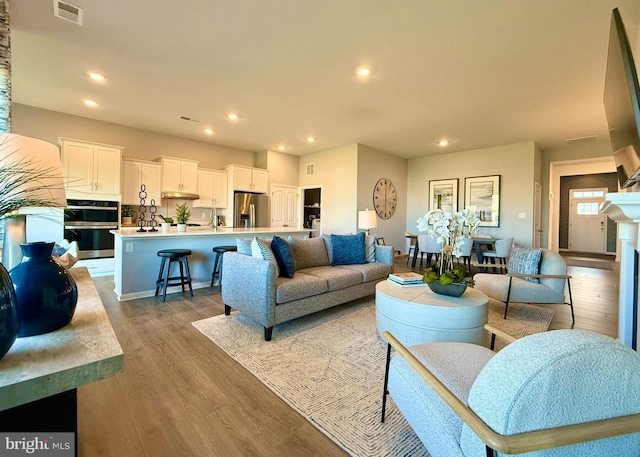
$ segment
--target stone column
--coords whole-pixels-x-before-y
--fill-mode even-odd
[[[10,37],[9,0],[0,0],[0,133],[11,132],[11,54]]]

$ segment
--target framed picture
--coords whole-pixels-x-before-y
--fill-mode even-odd
[[[376,244],[382,246],[386,245],[385,244],[384,238],[380,237],[376,238]]]
[[[458,207],[458,184],[459,180],[456,177],[455,179],[439,180],[429,180],[429,210],[441,209],[446,214],[456,212]]]
[[[465,178],[465,208],[474,212],[480,219],[480,226],[491,227],[499,227],[500,219],[500,175],[492,175],[494,176],[473,177]]]

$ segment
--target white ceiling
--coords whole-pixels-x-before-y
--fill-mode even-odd
[[[407,158],[534,140],[544,149],[560,147],[569,139],[596,135],[600,140],[608,137],[602,100],[611,10],[618,5],[637,56],[636,34],[640,18],[640,0],[186,0],[64,0],[84,9],[83,27],[54,17],[52,0],[10,0],[13,102],[252,151],[274,150],[283,143],[289,153],[298,155],[358,143]],[[368,82],[360,82],[353,71],[359,64],[370,64],[374,71]],[[91,70],[103,73],[108,81],[97,85],[86,76]],[[100,103],[97,108],[88,108],[81,101],[87,97]],[[241,117],[236,123],[224,118],[231,110]],[[434,143],[446,137],[451,144],[444,150]],[[178,119],[181,114],[201,120],[199,124]],[[211,138],[203,133],[205,126],[217,132]],[[311,134],[319,139],[312,145],[304,140]]]

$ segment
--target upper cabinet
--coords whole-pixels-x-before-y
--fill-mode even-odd
[[[227,208],[227,197],[228,193],[227,189],[228,181],[227,174],[225,171],[198,169],[198,183],[197,192],[200,198],[194,201],[193,206],[203,208]]]
[[[140,197],[141,185],[145,185],[147,196],[145,200],[145,205],[150,206],[153,199],[156,206],[161,205],[161,165],[156,162],[152,162],[127,159],[123,159],[122,164],[122,204],[136,205],[140,205]]]
[[[166,157],[161,157],[162,173],[162,192],[176,192],[197,193],[198,162],[196,161]]]
[[[122,147],[101,144],[69,139],[60,139],[62,164],[67,198],[78,199],[110,200],[119,201],[121,188],[121,165]]]
[[[243,191],[261,193],[268,193],[268,171],[264,169],[255,168],[237,165],[230,165],[224,168],[229,172],[229,188],[235,191]]]

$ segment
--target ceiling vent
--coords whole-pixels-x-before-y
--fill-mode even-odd
[[[83,21],[83,10],[77,6],[58,0],[53,0],[54,16],[74,23],[78,25],[82,25]]]
[[[315,174],[315,163],[310,163],[306,164],[306,176],[310,176]]]
[[[589,142],[597,140],[597,136],[593,135],[595,136],[590,136],[580,137],[576,138],[566,139],[566,143],[570,144],[581,143]]]

